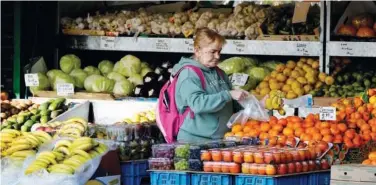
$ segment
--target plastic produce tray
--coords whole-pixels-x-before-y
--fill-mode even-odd
[[[150,173],[151,181],[151,185],[191,185],[191,176],[190,174],[186,172],[170,171],[153,171],[151,172]]]
[[[137,160],[135,161],[122,162],[121,165],[121,174],[122,184],[125,185],[140,185],[142,179],[145,178],[149,178],[148,165],[148,161],[146,160]]]
[[[198,173],[196,174],[192,174],[191,177],[192,185],[232,185],[234,176],[230,175],[214,174],[204,174]]]

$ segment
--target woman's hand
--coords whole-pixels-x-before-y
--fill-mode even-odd
[[[246,91],[240,89],[238,90],[233,90],[229,91],[232,98],[233,99],[239,101],[243,100],[244,99],[248,96],[249,93]]]

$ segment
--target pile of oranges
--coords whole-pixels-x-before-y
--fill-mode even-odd
[[[376,151],[373,151],[375,152],[371,152],[368,156],[368,159],[364,160],[362,163],[362,164],[367,165],[372,165],[376,166]]]

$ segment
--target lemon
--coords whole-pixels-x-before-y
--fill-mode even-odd
[[[320,65],[319,66],[319,61],[314,61],[311,65],[313,69],[319,69]]]
[[[297,63],[297,67],[302,67],[304,64],[304,62],[302,61],[298,61]]]
[[[270,89],[268,88],[262,88],[260,91],[260,95],[263,96],[267,95],[270,91]]]
[[[291,85],[292,89],[301,89],[302,88],[301,84],[297,81],[293,81]]]
[[[301,88],[294,88],[292,89],[294,93],[295,93],[299,96],[302,96],[304,94],[304,90]]]
[[[332,85],[334,82],[334,78],[330,76],[327,76],[325,79],[325,83],[328,85]]]
[[[281,82],[285,82],[287,78],[286,79],[286,75],[285,77],[282,73],[278,73],[276,78],[277,80],[277,81]]]
[[[315,88],[316,89],[318,89],[322,87],[323,83],[324,82],[319,81],[317,83],[316,81]]]
[[[266,81],[266,82],[270,80],[271,78],[271,76],[270,75],[266,76],[263,80],[264,81]]]
[[[271,83],[277,83],[278,82],[277,79],[273,78],[272,77],[269,81],[269,85]]]
[[[297,80],[300,84],[306,85],[308,83],[306,79],[303,77],[298,77]]]
[[[291,77],[295,78],[295,79],[299,77],[300,75],[300,73],[296,70],[295,70],[291,72]]]
[[[287,84],[285,84],[284,86],[283,84],[282,91],[285,92],[289,92],[291,89],[291,85]]]
[[[322,82],[325,82],[326,77],[327,77],[326,73],[322,72],[321,72],[318,77],[320,78],[318,79]]]
[[[307,61],[307,58],[303,57],[302,58],[301,56],[300,61],[305,62]]]
[[[290,91],[286,94],[286,98],[289,99],[293,99],[297,98],[297,94],[292,91]]]
[[[305,93],[308,94],[312,89],[311,85],[305,85],[303,88]]]
[[[286,80],[286,84],[291,85],[293,81],[294,83],[295,79],[291,77]]]
[[[308,58],[306,62],[308,63],[306,64],[312,65],[312,64],[314,61],[314,59],[310,58]]]
[[[276,77],[278,73],[277,71],[272,71],[270,75],[271,77],[276,78]]]
[[[262,81],[264,82],[260,82],[259,85],[260,88],[268,88],[269,86],[268,82]]]
[[[269,86],[271,90],[279,90],[281,87],[279,83],[270,83]]]
[[[276,72],[283,72],[284,68],[285,70],[285,65],[283,64],[278,64],[275,69]]]
[[[297,65],[294,61],[290,60],[288,61],[287,62],[286,67],[290,69],[294,69],[296,66]]]
[[[292,69],[288,68],[286,68],[283,70],[283,74],[286,76],[290,76],[292,71]]]

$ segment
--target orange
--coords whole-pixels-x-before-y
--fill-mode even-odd
[[[288,122],[286,127],[288,128],[292,128],[293,130],[294,126],[294,123],[292,122]]]
[[[261,132],[259,136],[260,139],[263,140],[267,139],[269,137],[268,133],[262,132]]]
[[[240,125],[234,125],[232,128],[232,132],[235,133],[243,131],[242,130],[242,126]]]
[[[302,134],[301,137],[302,140],[305,141],[311,141],[312,139],[312,135],[308,134]]]
[[[350,129],[351,130],[347,130],[345,133],[345,136],[351,139],[353,139],[355,137],[355,133],[354,130]]]
[[[322,140],[327,142],[330,143],[333,141],[333,136],[331,135],[324,135],[322,139]]]
[[[363,161],[362,164],[365,165],[371,165],[372,161],[373,160],[367,159]]]
[[[245,133],[249,133],[252,129],[251,126],[245,126],[243,129],[244,134]]]
[[[274,116],[270,116],[269,119],[269,124],[274,125],[278,123],[278,119]]]
[[[370,154],[369,152],[368,158],[373,161],[376,161],[376,152],[371,152]]]
[[[288,125],[287,124],[287,120],[284,118],[278,120],[278,124],[280,124],[284,126]]]
[[[332,133],[331,132],[329,128],[324,128],[319,132],[323,135],[327,135]]]
[[[297,128],[294,133],[296,137],[300,137],[300,135],[304,133],[304,129],[302,128]]]
[[[283,130],[283,126],[280,124],[276,124],[272,126],[272,130],[277,130],[275,131],[281,132]]]
[[[320,126],[323,130],[325,128],[329,128],[330,126],[328,122],[321,122],[321,125]]]
[[[267,123],[262,123],[261,126],[261,131],[266,132],[268,132],[271,128],[271,126]]]
[[[321,141],[322,139],[322,135],[318,133],[314,133],[312,136],[312,139],[316,141]]]
[[[280,133],[276,130],[269,130],[269,133],[268,131],[269,136],[278,136],[279,134]]]
[[[367,130],[371,130],[371,126],[367,124],[363,124],[362,126],[361,124],[360,130],[363,131]]]
[[[293,125],[293,129],[295,130],[295,129],[303,127],[301,126],[303,125],[299,122],[295,122]]]
[[[372,138],[370,133],[367,133],[362,135],[362,139],[365,141],[370,141]]]
[[[312,121],[308,121],[306,120],[304,124],[301,125],[305,128],[309,128],[314,126],[314,122]]]
[[[225,133],[224,137],[227,138],[225,137],[230,137],[235,135],[231,132],[226,132],[228,133]]]
[[[284,128],[283,130],[283,134],[286,136],[293,136],[294,132],[293,129],[289,128]]]
[[[353,148],[354,146],[354,145],[351,140],[347,141],[348,140],[344,141],[346,147],[347,146],[349,148]]]
[[[239,132],[235,133],[235,136],[242,137],[244,136],[244,132]]]
[[[335,128],[332,127],[330,130],[332,135],[340,134],[341,133],[339,129]]]

